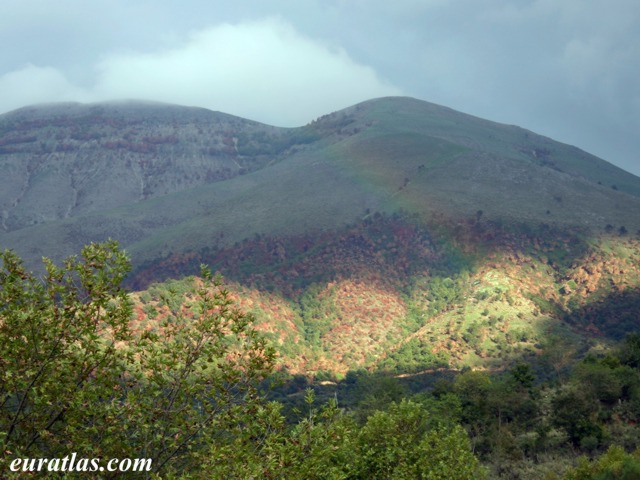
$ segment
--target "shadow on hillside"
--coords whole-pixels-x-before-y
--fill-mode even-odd
[[[416,274],[454,278],[464,272],[471,272],[481,265],[504,262],[515,263],[526,262],[528,257],[541,258],[561,276],[576,261],[584,257],[590,249],[585,232],[555,229],[545,224],[533,227],[526,224],[503,224],[481,220],[479,216],[456,223],[438,217],[427,225],[415,216],[402,213],[388,215],[377,213],[368,213],[362,221],[337,230],[312,232],[302,235],[283,237],[254,236],[231,246],[222,246],[219,240],[197,252],[173,253],[136,266],[126,282],[128,287],[137,290],[145,289],[152,283],[199,273],[201,264],[206,264],[229,280],[264,291],[277,292],[287,298],[294,299],[310,285],[354,278],[378,281],[402,291]]]
[[[301,375],[295,375],[285,382],[283,387],[275,391],[274,397],[293,409],[302,406],[305,388],[313,387],[319,400],[338,398],[344,407],[351,407],[377,399],[387,402],[400,399],[405,395],[437,390],[444,384],[451,384],[458,375],[470,370],[476,370],[493,379],[509,375],[517,365],[525,364],[530,366],[537,382],[558,381],[570,375],[574,365],[588,353],[596,341],[603,339],[618,342],[630,333],[640,331],[640,289],[615,292],[596,302],[584,306],[562,317],[551,318],[540,327],[541,331],[534,350],[525,346],[507,357],[489,360],[484,367],[473,369],[467,368],[418,366],[404,373],[390,371],[382,369],[349,371],[346,376],[338,381],[326,373],[312,381]]]
[[[275,292],[293,300],[312,284],[355,278],[372,281],[401,290],[407,286],[414,275],[429,271],[432,275],[452,277],[473,269],[476,258],[464,253],[447,239],[432,235],[431,230],[414,219],[400,214],[388,215],[370,213],[363,221],[336,230],[311,232],[307,234],[287,237],[271,237],[256,235],[232,246],[204,248],[199,253],[172,254],[137,267],[127,281],[130,288],[143,290],[151,283],[198,273],[200,263],[208,264],[214,271],[218,271],[228,280],[264,291]]]
[[[614,292],[602,299],[585,305],[565,315],[564,320],[573,328],[594,337],[604,337],[615,340],[621,340],[630,332],[640,331],[640,287],[619,292]]]

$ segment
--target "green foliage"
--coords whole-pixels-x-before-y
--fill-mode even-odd
[[[203,269],[204,282],[200,285],[196,284],[190,293],[195,299],[187,305],[187,309],[172,313],[161,323],[161,333],[147,333],[139,336],[133,349],[137,362],[129,367],[129,374],[137,381],[125,390],[128,399],[124,407],[133,408],[136,418],[128,418],[133,428],[124,434],[120,441],[125,444],[129,438],[140,438],[138,449],[150,452],[157,469],[181,472],[197,469],[196,457],[213,443],[218,444],[227,442],[237,425],[250,422],[252,417],[251,412],[262,403],[258,385],[271,373],[274,362],[274,352],[252,326],[253,318],[240,312],[234,305],[219,279],[212,279],[208,271]]]
[[[321,286],[314,284],[309,287],[300,298],[299,303],[299,311],[304,325],[305,339],[314,347],[319,347],[323,336],[330,330],[337,313],[332,294],[321,296],[322,290]]]
[[[512,377],[517,385],[521,386],[522,388],[529,389],[533,386],[533,383],[535,379],[535,376],[530,366],[527,364],[519,363],[521,364],[516,365],[511,372]]]
[[[45,260],[46,274],[42,282],[25,270],[20,259],[9,250],[0,255],[3,264],[0,273],[0,470],[7,459],[7,452],[22,456],[53,456],[86,449],[90,445],[99,425],[110,414],[111,406],[107,401],[101,403],[102,411],[97,411],[97,399],[115,398],[131,354],[119,347],[119,343],[131,340],[128,324],[131,313],[131,305],[126,293],[118,287],[129,267],[125,254],[118,251],[114,241],[103,245],[91,245],[84,248],[80,259],[71,257],[60,268]],[[79,424],[80,413],[87,419]]]
[[[637,407],[640,402],[640,371],[625,364],[621,361],[629,358],[629,348],[633,349],[634,336],[630,336],[618,351],[618,356],[611,354],[601,356],[589,355],[575,367],[569,381],[561,388],[557,390],[552,400],[551,420],[553,425],[566,431],[572,443],[587,452],[600,447],[606,447],[610,429],[617,429],[618,435],[617,441],[624,442],[623,437],[630,427],[624,422],[635,423],[638,419]],[[632,442],[630,446],[637,446],[637,442]]]
[[[623,385],[626,377],[630,379],[633,372],[621,367],[612,367],[601,362],[592,359],[588,359],[579,364],[575,369],[574,373],[576,382],[581,385],[583,391],[585,396],[607,404],[613,404],[622,398],[623,391]]]
[[[562,478],[565,480],[634,480],[640,478],[640,449],[631,454],[627,453],[620,446],[612,446],[602,455],[590,462],[585,456],[580,458],[576,467],[568,471]]]
[[[453,392],[460,400],[462,422],[469,432],[474,450],[485,460],[489,460],[502,469],[505,462],[510,463],[522,459],[528,451],[536,448],[536,439],[526,440],[522,436],[535,432],[540,423],[540,408],[532,384],[535,378],[527,366],[519,365],[505,375],[492,378],[485,372],[468,371],[458,375],[452,385]]]
[[[626,337],[620,348],[620,354],[619,352],[620,361],[624,364],[634,368],[640,368],[640,333],[629,333]]]
[[[477,461],[470,451],[467,435],[462,428],[458,426],[448,429],[441,427],[429,428],[429,418],[426,410],[418,403],[406,399],[398,403],[392,404],[387,411],[380,411],[373,414],[361,431],[358,440],[358,447],[362,453],[355,478],[426,479],[475,479],[482,478],[482,472]]]
[[[422,339],[418,338],[412,338],[396,351],[390,352],[387,356],[379,365],[382,370],[397,373],[417,372],[423,370],[444,367],[449,367],[448,359],[443,352],[433,353],[432,347]]]
[[[313,408],[314,395],[312,390],[308,390],[305,396],[305,403],[309,411],[305,417],[291,428],[287,426],[285,418],[280,411],[281,405],[274,402],[257,409],[250,423],[239,425],[235,432],[234,442],[212,444],[210,452],[203,459],[204,464],[200,474],[196,478],[216,478],[235,479],[262,478],[287,480],[292,479],[339,479],[354,478],[349,475],[353,468],[355,460],[353,446],[355,431],[353,422],[339,410],[334,402],[329,402],[325,407],[318,409]]]
[[[453,384],[454,392],[460,399],[462,408],[462,419],[469,431],[474,449],[476,448],[478,442],[482,441],[483,436],[492,420],[489,409],[488,396],[491,389],[491,380],[489,376],[482,372],[467,371],[457,376]]]
[[[0,273],[0,466],[4,475],[12,458],[62,458],[72,451],[90,458],[151,458],[154,477],[171,478],[361,479],[370,478],[477,478],[482,473],[469,447],[466,433],[458,424],[462,407],[456,396],[446,395],[418,403],[404,400],[396,403],[405,394],[394,378],[380,378],[358,385],[363,391],[363,409],[371,414],[360,429],[352,416],[343,414],[335,399],[318,410],[312,390],[307,390],[304,417],[290,426],[278,403],[266,403],[258,387],[273,372],[274,352],[252,326],[253,318],[236,309],[228,292],[206,267],[202,267],[201,278],[156,287],[152,294],[162,306],[155,331],[131,331],[132,307],[120,284],[129,267],[127,259],[115,242],[86,246],[80,259],[70,258],[59,268],[46,260],[47,274],[41,281],[23,269],[20,259],[10,251],[2,254],[3,267]]]
[[[462,278],[453,279],[448,277],[433,277],[429,283],[427,299],[429,300],[428,315],[433,316],[445,310],[450,309],[462,300],[464,283]]]
[[[479,323],[474,321],[475,322],[471,322],[462,336],[465,341],[473,348],[477,350],[480,345],[480,327]]]
[[[350,397],[353,398],[357,406],[355,413],[355,417],[359,423],[364,424],[367,418],[376,411],[384,410],[393,402],[397,402],[407,395],[407,392],[397,379],[389,376],[370,374],[366,372],[361,372],[357,377],[354,387],[350,393]]]
[[[148,304],[143,307],[143,311],[146,313],[148,318],[153,320],[157,317],[158,313],[158,312],[155,306],[150,304]]]
[[[639,335],[631,334],[616,348],[598,345],[564,376],[554,376],[554,383],[540,384],[545,360],[529,365],[522,361],[501,374],[465,370],[449,382],[451,372],[432,372],[408,377],[350,371],[342,383],[322,386],[321,398],[334,400],[319,409],[310,390],[302,401],[302,390],[310,384],[306,377],[297,376],[280,398],[288,405],[265,402],[259,386],[275,383],[273,351],[252,326],[253,318],[237,310],[222,284],[203,268],[201,277],[158,284],[148,291],[134,321],[129,296],[119,287],[129,264],[114,242],[86,247],[79,258],[71,258],[60,268],[46,261],[47,273],[39,279],[25,270],[16,254],[3,252],[0,281],[0,441],[2,469],[15,457],[63,457],[73,450],[86,456],[107,458],[144,457],[153,459],[154,473],[164,477],[205,478],[475,478],[481,474],[474,453],[497,474],[514,476],[553,451],[566,464],[579,453],[598,455],[615,442],[630,450],[637,447],[640,404]],[[331,289],[309,287],[298,306],[308,334],[320,340],[335,310]],[[420,336],[389,355],[380,364],[395,373],[447,365]],[[468,282],[462,274],[457,279],[437,278],[431,281],[427,308],[450,308],[449,301],[460,302]],[[548,362],[557,370],[572,363],[567,337],[558,337],[543,348]],[[460,309],[459,333],[470,343],[479,343],[490,325],[473,316],[465,319]],[[634,463],[626,460],[613,474],[596,472],[593,479],[635,474]],[[408,400],[409,388],[421,389],[442,374],[432,394],[423,393]],[[520,340],[531,331],[520,322],[511,330]],[[305,414],[285,415],[295,401]],[[141,324],[146,331],[131,330]]]
[[[210,454],[205,460],[202,478],[236,478],[309,479],[362,479],[381,478],[404,479],[481,479],[484,473],[469,448],[467,435],[446,409],[456,406],[455,399],[451,398],[423,403],[403,400],[373,413],[362,428],[358,428],[351,418],[340,411],[333,400],[321,409],[313,408],[314,394],[309,389],[304,399],[309,413],[291,428],[287,427],[278,404],[273,403],[258,409],[251,424],[242,426],[235,437],[235,443],[227,445],[213,445]],[[434,421],[434,415],[450,421]]]
[[[151,457],[155,473],[187,472],[198,467],[197,456],[212,443],[227,442],[234,426],[249,420],[261,397],[257,386],[272,370],[274,353],[251,326],[253,319],[234,308],[226,289],[203,268],[204,281],[190,292],[194,300],[184,309],[175,309],[161,324],[161,334],[130,331],[131,304],[119,285],[128,269],[128,261],[115,242],[86,246],[80,259],[70,258],[61,269],[46,261],[47,274],[42,282],[25,271],[19,259],[11,251],[2,253],[3,268],[0,277],[0,459],[2,471],[12,457],[63,457],[73,451],[92,457],[115,458]]]
[[[552,421],[554,426],[562,428],[566,431],[574,445],[579,446],[583,438],[591,437],[601,440],[603,433],[602,428],[597,421],[598,405],[594,399],[586,396],[576,387],[569,387],[557,393],[553,400]]]
[[[183,304],[186,295],[193,292],[193,277],[188,277],[180,280],[169,280],[162,283],[152,285],[146,292],[150,298],[157,301],[162,305],[167,305],[172,312],[177,312]]]

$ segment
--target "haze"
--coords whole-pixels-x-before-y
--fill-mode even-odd
[[[209,108],[279,126],[300,126],[323,114],[376,96],[409,95],[495,121],[519,125],[586,150],[640,176],[637,153],[640,149],[640,54],[640,8],[635,0],[601,1],[597,0],[529,1],[484,0],[312,1],[257,1],[219,2],[188,0],[179,3],[132,0],[92,1],[66,0],[54,3],[43,0],[30,0],[0,4],[0,39],[5,46],[0,61],[0,113],[34,103],[61,101],[89,102],[125,98],[147,99]]]

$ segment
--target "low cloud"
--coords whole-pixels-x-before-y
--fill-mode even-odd
[[[108,55],[96,65],[96,77],[93,86],[85,89],[72,85],[59,70],[29,66],[0,77],[0,87],[3,92],[0,110],[5,111],[27,104],[60,100],[97,101],[116,99],[146,99],[209,108],[280,126],[296,126],[304,124],[316,117],[370,98],[402,94],[401,90],[383,81],[372,68],[355,63],[343,49],[335,49],[300,34],[288,23],[278,17],[236,24],[224,24],[192,33],[183,44],[174,48],[152,53],[130,53]]]
[[[59,70],[49,67],[40,67],[29,64],[22,68],[0,76],[0,90],[2,94],[0,98],[0,112],[8,111],[31,104],[64,101],[83,101],[89,98],[87,93],[71,84]]]

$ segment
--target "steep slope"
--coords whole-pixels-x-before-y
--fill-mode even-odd
[[[322,117],[301,128],[281,129],[201,109],[138,103],[30,107],[0,117],[0,143],[2,224],[0,246],[15,248],[34,269],[43,255],[60,259],[92,241],[116,237],[128,251],[135,267],[128,284],[142,290],[157,280],[197,273],[199,263],[207,263],[227,277],[243,306],[257,315],[261,326],[281,349],[283,366],[293,372],[331,371],[343,373],[352,368],[378,368],[401,374],[467,366],[495,369],[522,358],[538,358],[550,368],[560,368],[564,358],[554,342],[559,338],[565,352],[578,352],[594,339],[618,338],[637,327],[640,284],[640,179],[578,149],[513,126],[501,125],[411,98],[386,98],[369,101]],[[155,286],[138,295],[137,318],[142,324],[161,317],[160,290],[180,290],[179,283]]]
[[[408,211],[428,222],[457,221],[480,217],[488,221],[585,229],[595,234],[622,227],[632,233],[640,228],[640,179],[584,152],[516,127],[501,125],[411,98],[388,98],[370,101],[320,118],[303,128],[283,130],[200,109],[140,104],[53,107],[15,112],[2,117],[3,169],[14,174],[4,177],[2,243],[31,258],[45,254],[59,257],[77,250],[81,244],[110,236],[118,238],[134,255],[135,261],[147,261],[170,252],[197,251],[204,247],[227,246],[255,235],[285,236],[335,229],[378,212]],[[46,153],[47,145],[54,143],[56,152]]]
[[[114,102],[93,105],[61,104],[25,108],[0,116],[0,167],[3,173],[0,183],[0,207],[3,231],[12,231],[32,225],[78,216],[169,194],[196,186],[228,179],[260,168],[275,160],[295,143],[288,130],[272,127],[225,114],[201,109],[146,102]],[[251,144],[245,141],[249,136],[252,140]]]
[[[229,248],[190,254],[173,254],[140,267],[133,278],[141,290],[152,281],[196,271],[202,261],[223,272],[232,290],[238,292],[240,304],[256,316],[260,324],[280,349],[283,366],[293,373],[331,372],[342,375],[350,369],[368,368],[402,375],[441,369],[460,369],[466,366],[496,370],[518,361],[534,362],[546,372],[559,372],[592,345],[618,339],[640,328],[640,240],[626,235],[586,241],[579,235],[556,230],[518,231],[484,223],[464,224],[446,238],[409,217],[376,215],[372,219],[338,230],[285,238],[258,237]],[[153,299],[144,293],[140,311],[153,310],[162,296],[154,292],[181,291],[180,282],[149,286]]]

